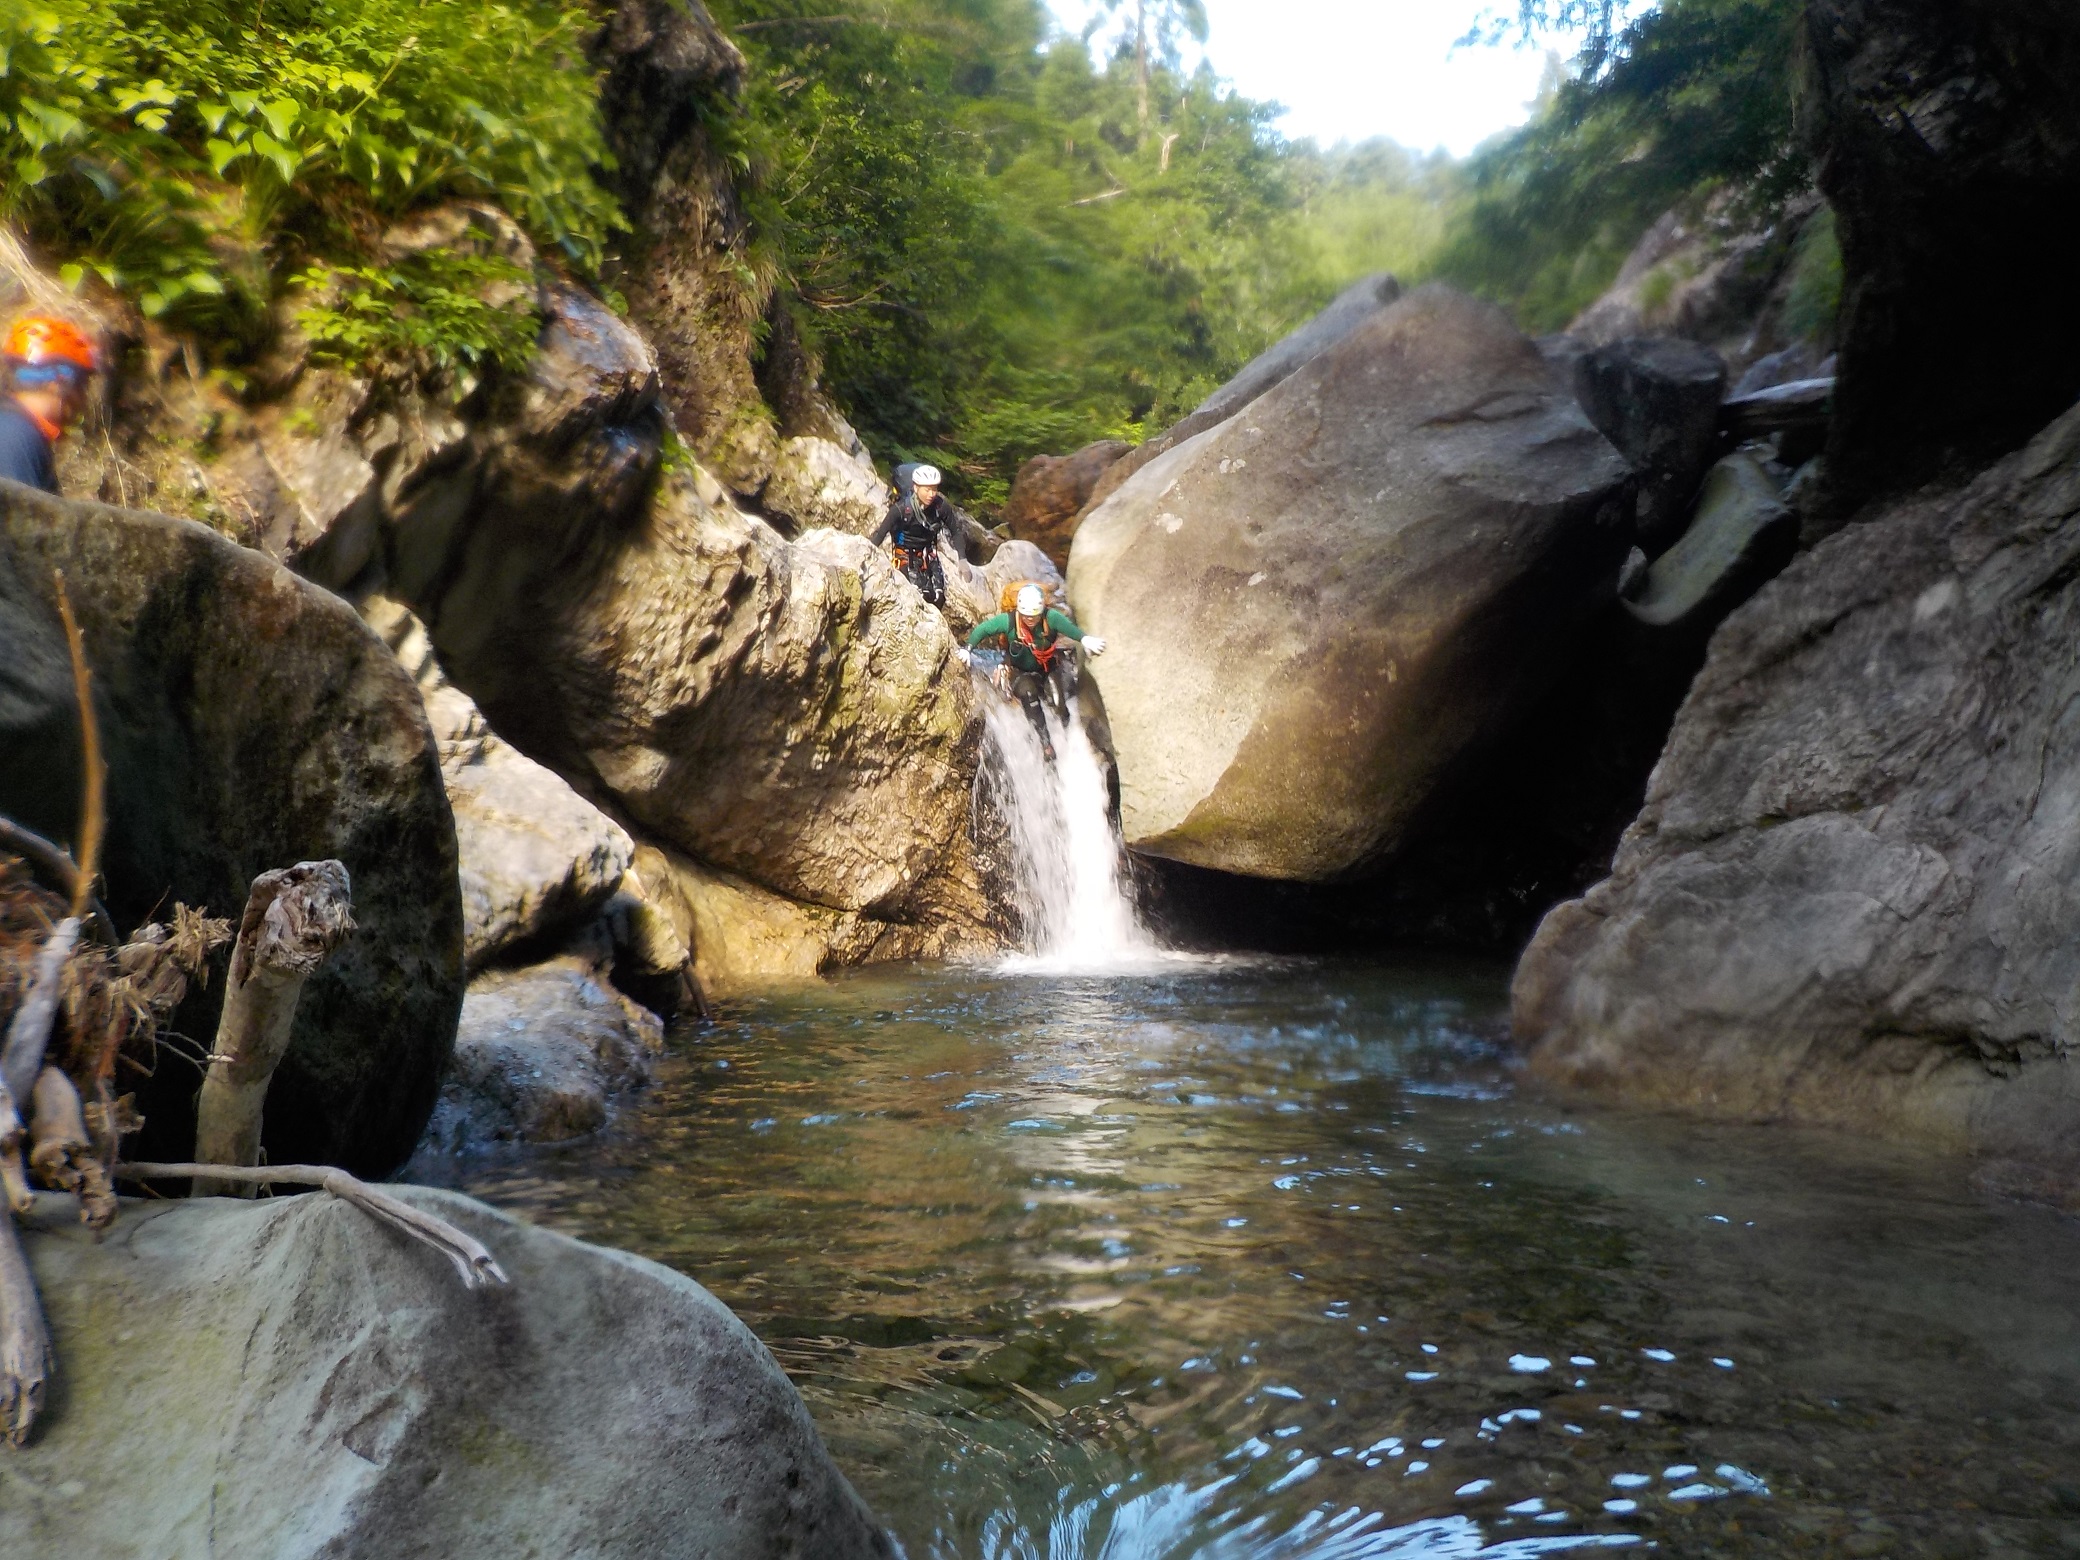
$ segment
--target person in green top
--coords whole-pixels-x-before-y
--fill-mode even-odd
[[[1064,611],[1048,608],[1040,586],[1026,583],[1017,593],[1014,612],[1000,612],[979,622],[968,637],[968,649],[984,648],[992,639],[1003,643],[1005,660],[995,677],[1021,704],[1039,736],[1045,758],[1051,763],[1056,756],[1044,713],[1043,699],[1052,702],[1066,729],[1072,660],[1062,640],[1080,643],[1087,654],[1095,656],[1104,652],[1105,640],[1085,633]]]

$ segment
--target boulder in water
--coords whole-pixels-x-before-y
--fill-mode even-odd
[[[461,1195],[400,1186],[388,1190],[484,1241],[511,1280],[510,1287],[467,1292],[443,1257],[329,1195],[126,1204],[111,1238],[101,1242],[77,1225],[68,1199],[44,1196],[22,1232],[63,1365],[62,1388],[28,1447],[8,1452],[8,1496],[0,1502],[0,1548],[9,1554],[135,1560],[213,1553],[284,1560],[501,1560],[531,1554],[630,1560],[697,1554],[720,1560],[886,1560],[893,1549],[826,1453],[798,1396],[757,1338],[698,1284],[654,1263],[533,1228]]]
[[[2080,411],[1959,493],[1934,490],[1836,534],[1799,558],[1720,627],[1607,880],[1548,914],[1517,969],[1515,1025],[1544,1076],[1642,1101],[1732,1116],[1795,1117],[2080,1166],[2080,942],[2080,658]]]
[[[1111,644],[1089,673],[1101,689],[1116,745],[1127,843],[1138,850],[1220,870],[1274,878],[1329,879],[1391,852],[1453,764],[1538,695],[1556,650],[1611,593],[1631,535],[1631,474],[1534,347],[1497,310],[1442,287],[1426,287],[1372,317],[1234,417],[1153,461],[1083,522],[1069,579],[1080,621]]]
[[[264,1148],[272,1162],[321,1161],[383,1175],[407,1157],[427,1118],[452,1041],[463,988],[463,925],[454,826],[420,693],[381,640],[341,600],[195,523],[70,501],[0,484],[0,811],[57,839],[73,837],[80,792],[77,719],[64,639],[53,604],[53,569],[61,569],[84,633],[108,767],[109,829],[103,867],[110,912],[126,930],[178,901],[237,920],[257,874],[304,860],[340,859],[351,873],[356,930],[302,990],[292,1042],[267,1095]],[[182,1159],[192,1151],[196,1073],[170,1063],[136,1085],[147,1120],[143,1154]],[[190,1036],[214,1034],[223,982],[191,993],[174,1026]]]
[[[662,1048],[660,1020],[617,992],[590,960],[567,956],[523,969],[493,971],[474,978],[465,997],[452,1061],[421,1148],[436,1154],[465,1153],[497,1142],[555,1143],[586,1135],[604,1126],[616,1098],[650,1081],[652,1055]]]

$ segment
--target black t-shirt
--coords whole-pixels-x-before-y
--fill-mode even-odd
[[[11,400],[0,400],[0,479],[11,480],[55,494],[59,491],[52,446],[36,423]]]
[[[892,535],[896,546],[910,550],[927,551],[934,547],[939,535],[944,534],[958,542],[959,534],[953,510],[942,494],[935,494],[929,505],[920,506],[913,494],[897,499],[885,519],[869,539],[877,545]]]

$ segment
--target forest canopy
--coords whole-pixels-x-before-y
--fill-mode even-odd
[[[1497,24],[1518,45],[1563,22],[1587,42],[1572,63],[1554,60],[1533,122],[1460,162],[1379,142],[1325,148],[1279,135],[1276,106],[1245,99],[1180,52],[1206,29],[1199,0],[1121,0],[1092,35],[1062,35],[1041,0],[876,0],[837,16],[820,0],[712,0],[750,64],[742,103],[710,120],[738,169],[761,276],[777,276],[834,397],[882,460],[933,458],[970,503],[995,505],[1025,457],[1163,428],[1352,280],[1374,271],[1449,279],[1511,306],[1528,330],[1555,329],[1606,285],[1637,236],[1665,209],[1728,189],[1767,204],[1807,181],[1791,127],[1798,0],[1668,0],[1633,17],[1613,0],[1520,0]],[[0,19],[0,218],[25,228],[76,277],[95,275],[232,366],[259,343],[272,303],[291,287],[328,300],[305,323],[336,356],[407,354],[440,366],[515,365],[526,356],[525,322],[479,306],[486,262],[373,265],[368,236],[413,206],[451,194],[492,195],[575,277],[597,281],[625,220],[612,199],[586,39],[597,13],[585,0],[272,0],[261,14],[213,0],[29,0]]]

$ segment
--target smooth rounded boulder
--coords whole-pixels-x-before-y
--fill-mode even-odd
[[[210,1556],[281,1560],[694,1560],[887,1560],[895,1551],[826,1452],[797,1393],[758,1339],[701,1285],[650,1261],[534,1228],[461,1195],[399,1186],[387,1190],[484,1242],[511,1282],[469,1292],[444,1257],[330,1195],[128,1203],[105,1241],[80,1228],[65,1200],[46,1194],[22,1226],[23,1243],[45,1302],[63,1375],[30,1445],[9,1451],[0,1514],[0,1553],[124,1560]]]
[[[1111,645],[1091,667],[1114,729],[1126,840],[1134,849],[1210,868],[1268,878],[1326,880],[1364,869],[1393,851],[1453,765],[1542,691],[1557,651],[1594,609],[1610,601],[1631,533],[1633,489],[1629,470],[1534,347],[1494,307],[1432,285],[1375,314],[1228,420],[1159,455],[1088,516],[1077,536],[1068,582],[1080,622]]]

